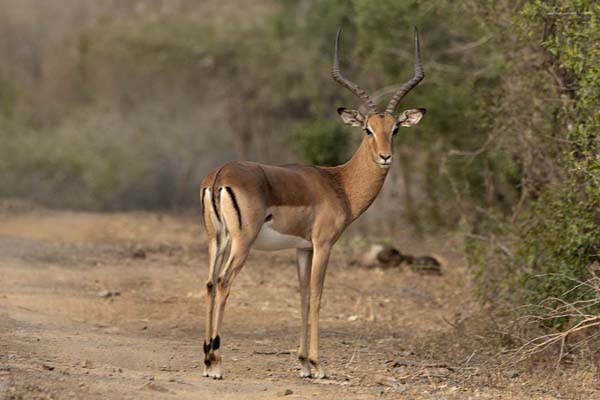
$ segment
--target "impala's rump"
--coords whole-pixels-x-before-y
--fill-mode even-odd
[[[297,165],[279,166],[270,166],[247,162],[231,162],[210,173],[205,179],[202,185],[202,203],[205,209],[203,215],[206,223],[218,221],[218,228],[224,229],[229,234],[242,234],[253,248],[270,251],[290,248],[307,249],[312,248],[311,236],[312,232],[311,228],[314,217],[314,205],[325,201],[328,195],[336,197],[336,191],[330,189],[326,177],[320,170],[313,167]]]

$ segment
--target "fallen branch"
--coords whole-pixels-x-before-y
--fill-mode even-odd
[[[253,351],[253,354],[262,355],[290,355],[293,353],[290,351]]]
[[[380,245],[376,244],[371,246],[369,250],[358,259],[359,264],[369,268],[375,267],[386,268],[398,267],[402,265],[408,265],[413,271],[422,275],[441,275],[445,263],[441,258],[427,255],[417,256],[406,254],[393,247],[385,245]]]
[[[400,366],[414,367],[426,369],[431,368],[441,368],[446,369],[451,372],[455,372],[459,367],[451,366],[445,363],[431,363],[427,364],[419,363],[407,360],[397,360],[390,366],[393,368],[402,367]]]
[[[542,335],[530,340],[520,347],[516,352],[520,357],[517,362],[522,361],[545,350],[551,346],[560,343],[561,347],[558,363],[561,361],[564,356],[564,351],[565,343],[569,335],[595,327],[600,327],[600,317],[595,316],[584,319],[572,327],[562,332]]]

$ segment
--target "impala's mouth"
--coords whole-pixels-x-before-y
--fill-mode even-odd
[[[390,167],[392,163],[392,160],[380,160],[376,162],[379,166],[380,167],[386,169]]]

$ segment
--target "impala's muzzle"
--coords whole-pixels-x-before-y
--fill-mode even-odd
[[[378,165],[382,168],[389,168],[392,163],[392,155],[390,154],[379,154],[379,158],[377,161],[377,165]]]
[[[380,152],[379,157],[378,161],[377,159],[377,164],[382,167],[386,168],[390,166],[392,163],[392,155],[390,154],[381,154]]]

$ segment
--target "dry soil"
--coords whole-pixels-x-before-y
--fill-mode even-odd
[[[234,285],[226,312],[222,341],[224,348],[224,381],[202,378],[202,342],[204,315],[204,282],[207,271],[206,240],[197,217],[141,213],[107,214],[61,211],[24,207],[5,207],[0,210],[0,398],[15,399],[172,399],[266,399],[284,397],[292,399],[369,399],[373,398],[434,399],[510,399],[593,398],[598,395],[597,386],[586,371],[569,370],[548,375],[542,363],[500,370],[493,361],[500,345],[487,314],[471,297],[467,271],[451,236],[418,240],[409,236],[393,238],[396,245],[414,254],[440,254],[446,261],[443,276],[421,276],[407,269],[380,270],[363,268],[351,262],[369,243],[351,235],[339,242],[327,274],[322,315],[322,356],[330,378],[325,380],[301,380],[295,356],[300,325],[299,300],[293,251],[273,253],[254,252]]]

